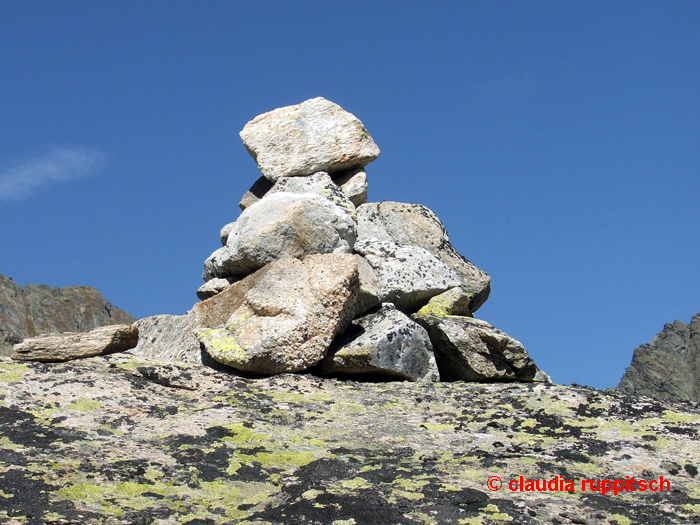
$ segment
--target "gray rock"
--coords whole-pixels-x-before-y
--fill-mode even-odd
[[[199,299],[204,300],[220,293],[231,285],[231,284],[239,279],[234,278],[229,278],[225,279],[219,278],[214,278],[199,287],[196,293]]]
[[[462,283],[458,275],[429,251],[419,246],[399,245],[392,242],[364,240],[355,244],[355,249],[364,256],[376,273],[381,287],[381,301],[392,302],[400,310],[407,312],[415,311],[423,305],[432,297]]]
[[[359,291],[358,261],[352,254],[323,254],[306,256],[302,261],[292,258],[274,261],[250,276],[234,284],[222,293],[195,305],[194,312],[197,318],[195,334],[214,360],[242,371],[265,375],[301,371],[316,364],[325,356],[332,341],[350,322],[355,314],[356,297]]]
[[[200,343],[193,333],[195,322],[194,313],[189,312],[185,315],[157,315],[138,320],[134,324],[139,330],[139,344],[128,353],[143,358],[156,361],[169,362],[178,361],[183,362],[202,363]]]
[[[226,246],[214,252],[205,262],[203,280],[208,281],[214,278],[243,277],[273,261],[285,258],[301,258],[309,254],[326,253],[351,253],[355,241],[356,224],[346,212],[324,197],[310,194],[277,193],[267,196],[245,210],[232,226],[227,225]]]
[[[462,289],[472,297],[468,313],[474,313],[486,300],[490,292],[490,276],[457,253],[450,243],[446,230],[435,214],[426,207],[421,205],[385,201],[380,203],[368,203],[358,207],[358,244],[375,240],[395,243],[400,246],[417,246],[425,249],[438,258],[459,276]]]
[[[364,167],[333,173],[332,175],[333,181],[336,185],[340,186],[342,190],[356,207],[357,207],[367,202],[367,195],[368,187],[366,173]]]
[[[663,331],[656,335],[649,344],[642,345],[634,350],[631,366],[627,368],[625,373],[617,387],[618,391],[630,394],[642,395],[666,401],[687,401],[700,402],[700,313],[693,317],[689,325],[678,321],[665,325]]]
[[[354,256],[358,265],[359,281],[359,289],[355,309],[356,315],[361,315],[381,303],[381,289],[379,281],[374,271],[371,266],[362,256],[355,254]]]
[[[400,312],[392,304],[387,303],[377,310],[355,320],[351,324],[333,345],[321,364],[321,368],[324,374],[358,375],[375,375],[415,381],[437,381],[439,377],[431,343],[427,332],[419,325]]]
[[[100,326],[131,323],[136,320],[131,315],[108,302],[98,291],[91,287],[70,286],[63,288],[27,284],[23,289],[11,279],[0,275],[0,355],[10,355],[13,345],[28,337],[32,337],[43,333],[64,332],[84,332]]]
[[[442,381],[501,382],[501,381],[550,382],[549,377],[536,366],[521,343],[484,321],[466,317],[450,316],[444,317],[420,314],[415,314],[411,317],[427,330],[434,347],[435,356]]]
[[[305,176],[320,171],[330,172],[368,164],[379,156],[379,149],[359,120],[336,104],[320,97],[293,106],[283,107],[261,115],[246,124],[240,135],[246,147],[255,160],[264,176],[272,181],[291,176]]]
[[[45,334],[26,339],[15,345],[12,359],[24,361],[60,362],[121,352],[134,348],[138,344],[139,330],[134,325],[114,325],[94,329],[88,332],[72,332]]]
[[[344,210],[356,223],[357,219],[355,206],[341,188],[335,184],[327,173],[323,172],[318,172],[306,177],[286,177],[280,178],[268,192],[265,196],[277,193],[314,194],[321,196],[329,200],[334,204]]]
[[[264,197],[264,195],[273,187],[273,182],[272,182],[263,176],[261,176],[253,185],[250,189],[242,198],[238,206],[243,210],[250,206]]]

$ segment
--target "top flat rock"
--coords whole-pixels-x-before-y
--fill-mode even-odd
[[[378,148],[359,119],[336,104],[319,96],[294,106],[283,107],[261,115],[246,124],[239,136],[266,178],[273,182],[282,177],[305,176],[320,171],[330,172],[363,166],[375,160],[380,153]]]

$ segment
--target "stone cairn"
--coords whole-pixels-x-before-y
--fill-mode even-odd
[[[194,334],[212,359],[241,371],[268,375],[309,370],[320,375],[380,377],[411,380],[520,381],[548,381],[519,342],[472,315],[486,300],[490,291],[490,277],[455,251],[439,218],[423,205],[392,202],[368,203],[366,166],[381,153],[360,120],[329,100],[315,98],[294,106],[284,107],[259,116],[246,124],[240,136],[263,174],[239,202],[243,211],[237,220],[221,228],[221,245],[204,263],[204,285],[196,292],[203,301],[194,307]]]
[[[184,316],[156,316],[136,321],[140,339],[131,354],[166,361],[217,362],[242,372],[263,376],[304,371],[323,376],[363,379],[430,381],[550,381],[547,375],[538,369],[520,342],[472,315],[488,299],[491,277],[456,252],[439,218],[423,205],[394,202],[367,203],[366,165],[378,158],[380,151],[359,119],[325,98],[314,98],[297,105],[280,108],[259,116],[247,123],[239,135],[263,174],[240,201],[241,216],[220,230],[221,245],[204,263],[203,284],[196,293],[202,301]]]

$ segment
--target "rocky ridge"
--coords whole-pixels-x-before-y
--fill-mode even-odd
[[[642,395],[668,401],[700,401],[700,312],[687,324],[677,320],[664,326],[663,331],[656,335],[649,344],[642,345],[634,350],[631,366],[627,368],[616,390],[626,393]]]
[[[9,355],[13,345],[27,338],[42,334],[57,332],[85,332],[101,326],[132,323],[136,320],[130,314],[111,304],[93,287],[72,286],[59,288],[43,285],[35,285],[27,284],[23,289],[10,278],[0,275],[0,355]]]

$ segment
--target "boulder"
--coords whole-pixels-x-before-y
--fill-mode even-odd
[[[321,254],[307,256],[302,260],[290,258],[275,261],[233,285],[223,292],[194,306],[196,321],[195,334],[214,360],[242,371],[263,375],[302,371],[318,363],[326,354],[334,337],[345,329],[355,315],[356,297],[359,291],[358,261],[352,254]]]
[[[421,308],[418,313],[430,315],[443,316],[450,315],[472,317],[472,306],[474,302],[474,296],[460,286],[448,290],[431,298],[426,305]]]
[[[357,207],[367,202],[367,195],[368,187],[366,173],[364,167],[343,171],[332,174],[333,182],[340,187],[344,194],[350,199],[353,204]]]
[[[26,339],[22,342],[14,346],[13,359],[24,361],[61,362],[76,359],[110,354],[125,351],[135,347],[138,343],[139,333],[138,329],[132,325],[113,325],[94,329],[88,332],[70,332],[45,334]]]
[[[432,346],[427,331],[390,304],[386,303],[379,309],[354,320],[341,336],[335,342],[321,364],[322,373],[330,375],[374,375],[416,381],[437,381],[439,377]]]
[[[379,149],[359,120],[336,104],[318,96],[295,106],[283,107],[261,115],[246,124],[239,136],[265,177],[273,182],[282,177],[305,176],[320,171],[337,171],[370,163],[379,156]]]
[[[400,245],[392,242],[364,240],[355,244],[355,249],[364,256],[375,272],[379,280],[381,291],[381,301],[392,302],[400,310],[406,312],[414,312],[423,305],[432,297],[454,287],[459,286],[461,282],[459,275],[427,250],[418,246]]]
[[[381,241],[390,242],[400,246],[415,246],[424,248],[439,259],[459,276],[461,286],[465,293],[471,297],[468,313],[474,313],[486,300],[490,292],[490,276],[457,253],[450,243],[446,230],[435,214],[426,206],[388,201],[378,203],[367,203],[358,207],[358,245],[364,246],[367,241]]]
[[[262,175],[244,195],[239,203],[239,207],[243,210],[250,206],[264,197],[264,195],[273,187],[273,182],[272,182],[263,176]]]
[[[311,194],[277,193],[267,196],[244,211],[236,222],[226,227],[226,245],[213,253],[205,262],[203,280],[208,281],[214,278],[243,277],[273,261],[289,257],[300,258],[310,254],[327,253],[350,253],[355,242],[356,224],[346,212],[326,198]]]
[[[214,278],[199,287],[196,293],[199,299],[204,300],[220,293],[231,285],[232,283],[237,281],[239,279],[233,278],[229,278],[225,279],[221,278]]]
[[[505,381],[542,382],[550,382],[549,377],[536,366],[521,343],[484,321],[467,317],[449,316],[445,317],[420,314],[415,314],[411,317],[427,330],[434,347],[435,356],[442,381],[501,382]]]
[[[138,320],[134,324],[139,330],[139,344],[128,352],[139,357],[151,360],[169,362],[177,361],[195,363],[202,363],[200,343],[193,333],[195,318],[193,312],[189,312],[185,315],[157,315]]]
[[[266,195],[271,195],[277,193],[289,193],[302,194],[309,193],[321,196],[329,200],[337,206],[344,210],[356,223],[357,219],[355,206],[339,186],[335,184],[327,173],[323,172],[318,172],[306,177],[286,177],[280,178],[268,192]]]

